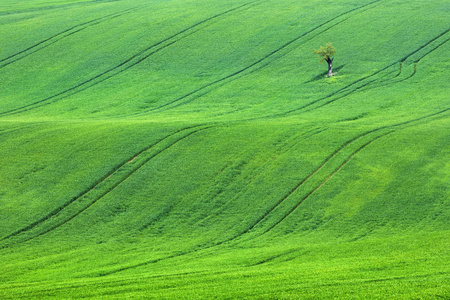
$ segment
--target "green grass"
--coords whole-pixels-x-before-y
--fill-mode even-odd
[[[172,1],[44,1],[3,1],[0,5],[0,199],[0,299],[77,299],[81,298],[228,299],[446,299],[450,297],[449,137],[449,51],[448,0],[313,1],[176,0]],[[326,69],[311,51],[331,41],[337,50],[334,66],[338,75],[325,79]]]

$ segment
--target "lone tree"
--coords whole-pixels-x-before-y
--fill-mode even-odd
[[[335,55],[336,51],[332,44],[333,43],[327,43],[325,47],[321,46],[319,50],[314,50],[313,49],[314,53],[318,54],[318,57],[321,58],[320,63],[323,63],[325,60],[328,64],[328,76],[330,77],[334,75],[332,71],[332,63],[334,58],[332,57]]]

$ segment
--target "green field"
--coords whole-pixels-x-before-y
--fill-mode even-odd
[[[449,0],[215,0],[1,0],[0,11],[0,299],[142,299],[450,299],[450,23]],[[327,68],[312,51],[330,42],[337,48],[334,64],[335,76],[326,78]]]

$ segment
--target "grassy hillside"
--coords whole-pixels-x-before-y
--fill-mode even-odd
[[[159,299],[232,298],[283,299],[311,298],[404,299],[445,299],[450,297],[450,203],[449,74],[450,30],[448,19],[450,4],[445,0],[353,0],[349,1],[247,0],[97,1],[55,0],[3,1],[0,5],[0,219],[0,299],[155,298]],[[326,79],[327,70],[311,51],[331,41],[338,51],[333,64],[337,75]]]

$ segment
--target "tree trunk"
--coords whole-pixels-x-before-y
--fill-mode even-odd
[[[328,77],[332,77],[333,76],[332,67],[332,63],[333,59],[327,59],[328,67]]]

